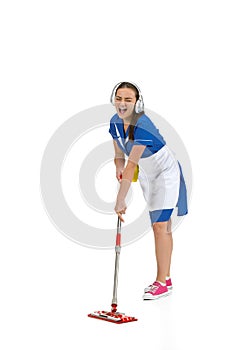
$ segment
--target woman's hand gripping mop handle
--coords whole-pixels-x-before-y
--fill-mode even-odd
[[[121,221],[119,217],[118,216],[117,229],[116,241],[115,250],[115,265],[114,280],[113,293],[113,297],[111,307],[112,307],[111,311],[115,313],[117,310],[117,296],[118,278],[119,266],[119,262],[121,247]]]

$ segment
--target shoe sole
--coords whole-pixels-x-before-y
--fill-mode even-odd
[[[148,293],[144,294],[143,296],[143,300],[154,300],[164,297],[169,296],[171,293],[171,291],[168,291],[168,292],[160,294],[160,295],[153,296],[152,294]]]
[[[149,288],[145,288],[144,291],[144,293],[148,292],[152,289],[148,287]],[[173,286],[171,286],[167,287],[168,290],[172,290],[173,288]]]

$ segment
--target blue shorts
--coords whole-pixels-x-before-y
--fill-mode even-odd
[[[159,210],[149,211],[149,213],[151,221],[152,224],[156,222],[165,222],[169,220],[171,216],[174,209],[163,209]]]

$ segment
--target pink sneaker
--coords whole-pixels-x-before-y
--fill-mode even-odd
[[[169,291],[170,290],[173,288],[171,278],[170,278],[166,280],[166,285]],[[144,293],[148,292],[151,288],[151,287],[155,285],[156,281],[154,282],[150,285],[144,289]]]
[[[173,288],[171,278],[170,278],[166,280],[166,285],[169,291],[170,290]]]
[[[143,299],[146,300],[152,300],[157,299],[161,297],[169,295],[172,292],[170,291],[169,291],[166,285],[164,286],[162,285],[158,282],[154,282],[154,283],[150,289],[150,290],[145,293],[144,292]]]

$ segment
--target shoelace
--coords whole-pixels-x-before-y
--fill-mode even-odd
[[[155,291],[160,287],[157,285],[152,285],[150,289],[150,290]]]

